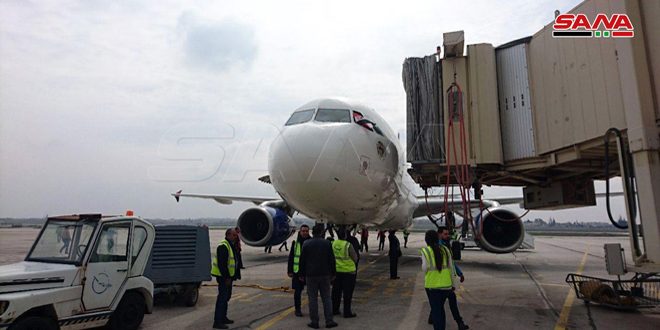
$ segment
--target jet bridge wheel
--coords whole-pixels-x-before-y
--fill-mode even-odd
[[[19,319],[16,323],[9,327],[9,330],[53,330],[58,329],[57,323],[52,319],[48,317],[38,316],[30,316]]]
[[[145,302],[143,296],[136,292],[129,291],[125,293],[117,308],[113,313],[108,324],[110,329],[115,330],[134,330],[138,328],[143,321],[145,310]]]

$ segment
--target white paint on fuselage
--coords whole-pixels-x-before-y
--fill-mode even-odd
[[[375,123],[382,130],[382,135],[361,126],[352,119],[350,123],[336,123],[318,122],[313,119],[307,122],[284,127],[270,148],[268,169],[273,186],[288,204],[308,217],[333,224],[362,224],[391,229],[405,228],[411,224],[413,211],[417,208],[417,201],[413,192],[414,182],[407,172],[405,158],[395,134],[386,122],[372,109],[345,99],[321,99],[307,103],[294,111],[325,109],[346,109],[359,112],[367,119]],[[379,142],[382,146],[379,154]]]

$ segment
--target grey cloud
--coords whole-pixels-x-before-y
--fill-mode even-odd
[[[219,71],[226,71],[234,67],[249,68],[256,57],[258,49],[255,40],[254,32],[251,26],[231,20],[225,20],[217,22],[209,22],[201,21],[194,16],[186,13],[179,18],[179,27],[184,29],[185,37],[183,45],[186,61],[192,66]]]

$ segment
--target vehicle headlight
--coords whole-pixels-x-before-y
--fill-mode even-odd
[[[2,315],[7,309],[9,305],[9,301],[0,301],[0,315]]]

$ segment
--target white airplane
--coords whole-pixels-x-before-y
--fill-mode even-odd
[[[444,198],[431,198],[417,197],[413,192],[416,184],[407,172],[406,160],[396,135],[383,118],[370,108],[343,98],[329,98],[311,101],[295,110],[271,145],[269,150],[268,175],[258,179],[272,184],[281,199],[201,194],[185,194],[180,191],[172,194],[178,202],[181,197],[212,199],[222,204],[230,204],[234,201],[252,202],[257,205],[244,211],[237,220],[241,240],[252,246],[278,245],[292,235],[293,224],[291,217],[295,211],[320,222],[336,225],[362,225],[383,229],[401,229],[409,227],[414,217],[427,216],[444,212]],[[506,253],[515,251],[524,240],[524,228],[521,220],[517,214],[500,206],[499,202],[510,203],[520,203],[522,198],[507,198],[499,200],[484,200],[483,205],[488,211],[479,212],[479,204],[470,205],[476,209],[474,237],[479,237],[478,244],[482,249],[494,253]],[[462,202],[451,202],[450,208],[461,208]]]

